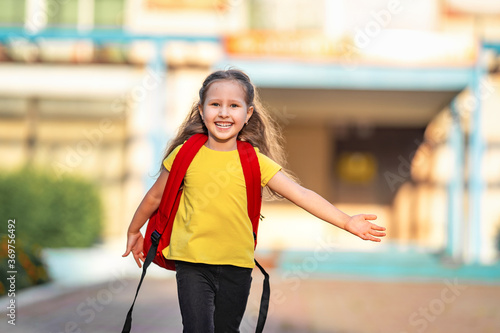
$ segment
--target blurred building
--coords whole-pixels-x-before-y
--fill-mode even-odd
[[[0,0],[0,153],[3,168],[12,169],[28,163],[48,168],[57,176],[67,173],[81,173],[101,183],[108,213],[105,237],[121,240],[134,211],[159,168],[163,149],[195,100],[203,78],[214,69],[234,66],[247,72],[259,88],[260,97],[284,129],[290,168],[305,186],[316,191],[348,213],[374,212],[389,231],[389,239],[402,245],[413,244],[436,250],[442,249],[457,260],[491,262],[497,259],[500,211],[500,139],[493,126],[500,118],[499,64],[500,8],[494,1],[438,1],[254,0],[250,1],[208,0],[189,1],[153,0]],[[260,247],[275,249],[292,248],[313,249],[319,237],[332,236],[341,247],[360,247],[348,234],[320,223],[311,222],[312,218],[287,203],[269,203],[263,208],[267,217],[261,228]]]

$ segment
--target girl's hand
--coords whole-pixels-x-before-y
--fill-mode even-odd
[[[387,229],[372,223],[368,220],[375,220],[378,216],[371,214],[359,214],[351,217],[348,221],[345,226],[345,230],[359,237],[364,240],[368,240],[378,242],[382,240],[375,237],[383,237],[387,234],[379,231],[384,231]]]
[[[145,257],[143,251],[143,245],[144,239],[141,233],[140,232],[134,233],[130,233],[130,231],[127,235],[127,245],[126,252],[121,256],[123,257],[127,257],[131,251],[136,262],[140,269],[142,267],[141,262],[145,262]]]

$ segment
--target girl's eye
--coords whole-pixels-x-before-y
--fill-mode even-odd
[[[231,104],[231,107],[234,108],[238,107],[238,105],[236,104]]]
[[[215,102],[210,105],[218,107],[220,104]]]

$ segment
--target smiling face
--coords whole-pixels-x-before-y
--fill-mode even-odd
[[[208,131],[208,140],[206,146],[212,149],[226,151],[236,149],[236,140],[239,133],[253,113],[253,106],[248,106],[246,102],[246,94],[244,89],[238,82],[231,80],[223,80],[212,83],[209,87],[207,91],[205,100],[202,106],[198,106],[203,121]]]

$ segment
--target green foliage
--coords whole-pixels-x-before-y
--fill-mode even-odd
[[[54,248],[67,247],[88,247],[98,241],[101,229],[102,209],[99,193],[95,185],[85,180],[74,177],[64,177],[60,180],[45,173],[28,169],[23,169],[17,172],[0,175],[0,207],[2,222],[1,234],[7,234],[7,219],[16,219],[16,245],[35,246]]]

